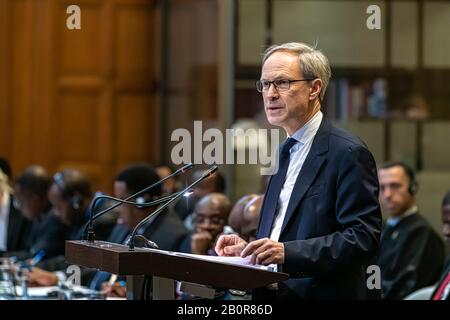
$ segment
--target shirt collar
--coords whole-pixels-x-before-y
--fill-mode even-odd
[[[408,216],[409,216],[418,212],[418,207],[416,204],[399,216],[395,217],[389,217],[386,222],[386,224],[393,227],[397,225],[400,221]]]
[[[323,116],[322,112],[319,110],[307,123],[294,133],[291,137],[302,144],[303,145],[313,138],[320,126]]]

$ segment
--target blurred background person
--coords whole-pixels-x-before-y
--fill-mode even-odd
[[[14,187],[16,207],[20,209],[22,214],[31,224],[31,228],[27,236],[25,249],[21,251],[8,252],[8,255],[15,256],[21,260],[31,258],[39,253],[39,259],[44,260],[56,256],[64,254],[64,242],[67,236],[68,229],[59,218],[54,215],[47,194],[52,183],[52,179],[48,173],[43,167],[36,165],[32,165],[19,174],[15,180]]]
[[[214,248],[218,235],[222,233],[227,222],[231,207],[229,199],[223,193],[210,193],[200,198],[200,199],[195,207],[193,219],[194,226],[194,230],[188,238],[186,239],[181,251],[197,254],[206,255],[215,255]]]
[[[80,240],[84,229],[85,223],[89,220],[90,206],[94,196],[91,182],[88,176],[76,169],[66,169],[56,173],[53,177],[52,183],[48,193],[48,197],[52,205],[54,213],[57,216],[67,229],[67,233],[65,238],[62,242],[63,247],[66,240]],[[65,259],[64,253],[53,258],[48,259],[36,265],[43,269],[52,271],[65,269],[67,266]],[[106,240],[114,225],[105,216],[106,220],[98,219],[95,224],[96,240]]]
[[[381,236],[379,264],[381,271],[383,299],[402,299],[412,292],[424,287],[434,284],[437,280],[444,261],[444,246],[438,235],[421,215],[415,201],[415,195],[417,191],[417,186],[413,170],[405,164],[400,162],[383,165],[379,170],[378,174],[380,186],[380,202],[388,216],[386,223]]]
[[[21,215],[19,210],[14,206],[15,200],[13,196],[13,190],[10,184],[8,175],[2,170],[6,170],[11,176],[9,165],[4,159],[0,159],[1,168],[0,169],[0,255],[2,255],[6,252],[12,251],[23,250],[26,248],[26,241],[31,223],[28,221]]]

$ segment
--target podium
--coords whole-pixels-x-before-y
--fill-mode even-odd
[[[142,287],[142,283],[138,279],[145,275],[153,277],[153,299],[175,299],[175,280],[200,285],[242,290],[252,289],[283,281],[288,279],[288,274],[270,271],[250,266],[240,265],[232,263],[214,261],[202,259],[202,256],[189,255],[175,252],[144,248],[136,248],[130,252],[128,246],[102,241],[89,242],[85,241],[66,241],[65,248],[65,256],[68,263],[96,269],[123,276],[127,276],[127,299],[139,299]]]

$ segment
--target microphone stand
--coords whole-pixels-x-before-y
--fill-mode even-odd
[[[139,222],[133,230],[130,236],[129,243],[129,251],[134,251],[135,244],[134,243],[134,239],[136,235],[137,230],[149,221],[149,220],[158,215],[172,203],[180,198],[183,194],[202,181],[211,175],[218,170],[218,166],[214,166],[205,173],[198,179],[191,184],[176,195],[170,200],[164,204],[148,216]],[[143,236],[139,237],[142,238]]]
[[[88,222],[84,226],[82,236],[82,240],[86,240],[90,242],[94,242],[95,238],[95,234],[93,228],[93,221],[99,217],[112,210],[124,203],[124,201],[128,201],[156,187],[163,183],[166,180],[170,178],[175,177],[193,168],[193,164],[191,163],[187,164],[170,175],[147,187],[126,198],[108,208],[105,209],[99,213],[94,217],[93,212],[98,202],[98,200],[105,196],[96,197],[92,202],[90,206],[90,217]]]

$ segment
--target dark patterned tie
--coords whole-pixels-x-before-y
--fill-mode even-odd
[[[279,158],[279,167],[277,173],[271,178],[265,197],[264,205],[261,212],[261,220],[259,229],[257,235],[258,239],[266,237],[269,237],[278,207],[278,203],[281,190],[285,181],[287,171],[289,166],[290,156],[289,152],[291,148],[297,141],[293,138],[288,138],[282,146]]]

